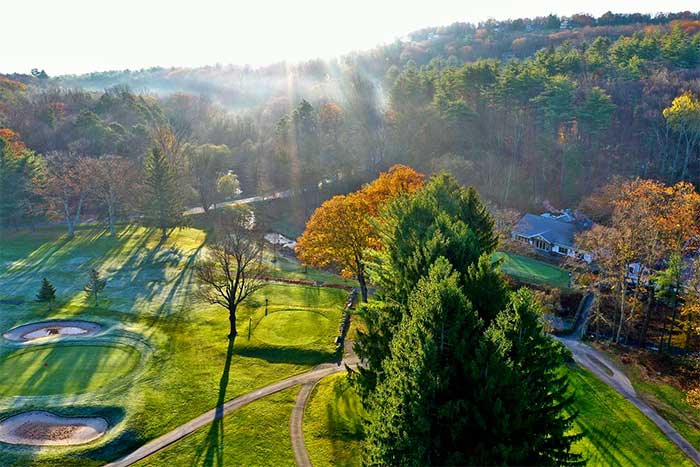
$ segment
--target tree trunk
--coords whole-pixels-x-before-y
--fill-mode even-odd
[[[617,331],[615,337],[615,343],[619,343],[620,335],[621,335],[622,327],[624,319],[624,312],[626,296],[626,283],[623,279],[622,284],[622,291],[620,311],[620,317]]]
[[[368,303],[368,291],[366,281],[366,279],[364,275],[364,272],[361,272],[357,274],[357,278],[360,286],[361,296],[364,303]]]
[[[69,218],[70,219],[67,219],[68,234],[68,238],[71,239],[73,239],[74,238],[75,226],[74,222]]]
[[[116,237],[115,218],[115,211],[114,207],[111,203],[108,207],[108,217],[109,227],[110,233],[112,237]]]
[[[68,236],[71,240],[74,236],[74,224],[72,220],[69,207],[68,202],[65,198],[63,201],[64,211],[65,218],[68,230]]]
[[[649,294],[646,305],[645,318],[640,335],[640,341],[639,343],[640,347],[644,348],[646,341],[647,334],[651,316],[651,308],[653,292],[653,289],[650,289]]]
[[[229,309],[230,333],[229,331],[228,338],[232,340],[236,339],[237,334],[236,325],[236,308],[234,307]]]
[[[672,314],[671,325],[669,331],[667,343],[667,349],[671,350],[672,344],[672,339],[675,329],[675,324],[677,312],[677,307],[675,303],[674,302]]]

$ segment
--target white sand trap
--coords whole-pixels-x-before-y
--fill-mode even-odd
[[[32,411],[19,414],[0,421],[0,442],[15,444],[42,446],[56,446],[86,444],[104,435],[108,427],[107,421],[100,417],[61,417],[45,411]]]
[[[14,341],[29,341],[49,337],[74,336],[85,336],[92,335],[100,331],[101,327],[98,323],[84,321],[55,320],[33,323],[17,327],[3,334],[6,339]]]

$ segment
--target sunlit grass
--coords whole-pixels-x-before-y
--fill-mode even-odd
[[[589,466],[692,465],[690,461],[650,420],[628,401],[585,369],[575,366],[564,368],[569,374],[571,389],[576,393],[576,400],[572,409],[579,412],[573,431],[585,435],[581,440],[575,443],[573,450],[584,455]],[[363,411],[358,398],[344,375],[335,375],[322,380],[314,389],[304,417],[304,429],[306,444],[314,466],[345,465],[361,465],[362,416]]]
[[[625,364],[620,361],[619,356],[609,347],[600,349],[606,351],[611,358],[618,363],[619,367],[623,369],[625,373],[629,378],[640,397],[651,406],[688,440],[694,446],[700,445],[700,409],[689,404],[687,398],[687,393],[677,387],[658,378],[649,378],[643,376],[638,366]]]
[[[106,344],[82,345],[67,343],[31,347],[11,353],[0,364],[0,397],[64,394],[78,394],[99,389],[109,384],[125,383],[123,379],[138,365],[141,355],[137,349],[126,345]]]
[[[94,376],[95,387],[91,386],[77,398],[57,395],[44,402],[26,400],[20,403],[0,397],[0,418],[25,410],[39,409],[74,415],[84,413],[103,413],[114,428],[103,438],[89,445],[40,451],[5,445],[0,446],[2,466],[100,466],[214,407],[221,396],[220,381],[226,358],[228,326],[227,313],[219,307],[198,301],[194,292],[197,286],[190,267],[196,260],[206,238],[205,232],[195,229],[175,230],[164,244],[158,231],[129,225],[120,229],[116,240],[99,228],[80,228],[73,240],[67,241],[61,229],[43,229],[33,233],[4,233],[0,239],[0,267],[0,333],[21,324],[56,318],[74,318],[100,322],[105,330],[99,340],[118,341],[125,337],[141,339],[148,350],[139,369],[122,378],[110,379],[106,374]],[[224,396],[227,400],[292,375],[300,373],[334,357],[334,339],[347,291],[281,284],[270,284],[238,309],[238,336]],[[299,343],[304,338],[289,330],[280,333],[277,341],[265,342],[256,335],[255,326],[265,318],[265,298],[269,315],[281,310],[302,310],[306,313],[322,313],[329,323],[313,342]],[[82,291],[89,270],[94,267],[107,279],[107,285],[97,306]],[[57,287],[58,301],[51,312],[46,304],[35,302],[34,297],[44,275]],[[33,366],[17,370],[24,379],[22,393],[42,393],[48,379],[40,384],[31,381]],[[0,360],[18,350],[16,346],[0,340]],[[62,386],[61,374],[55,372],[53,385]],[[253,325],[250,340],[247,335],[249,322]],[[309,327],[302,325],[298,330],[302,332]]]
[[[499,259],[503,260],[501,267],[502,272],[522,282],[537,285],[544,285],[567,290],[570,286],[570,280],[568,272],[555,266],[530,258],[511,253],[503,252],[497,252],[493,254],[494,260]]]
[[[289,428],[289,420],[299,387],[294,387],[284,391],[268,396],[240,409],[225,417],[222,422],[205,427],[179,442],[135,465],[139,467],[187,467],[220,465],[243,466],[263,466],[278,467],[295,466]]]
[[[574,451],[582,453],[588,461],[588,465],[601,466],[610,466],[693,465],[691,461],[641,412],[618,393],[586,370],[576,366],[569,369],[570,384],[576,392],[576,401],[573,408],[579,411],[579,415],[575,422],[575,431],[583,433],[584,438],[575,444]]]
[[[362,426],[362,419],[364,412],[359,397],[349,384],[345,374],[338,374],[326,378],[320,381],[315,387],[307,405],[304,417],[304,434],[306,446],[313,465],[318,467],[323,466],[362,466],[361,449],[363,435]]]

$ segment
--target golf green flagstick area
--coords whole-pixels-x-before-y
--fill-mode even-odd
[[[502,260],[501,268],[502,272],[524,283],[538,285],[543,285],[556,288],[567,289],[571,286],[568,272],[556,266],[531,258],[507,252],[497,252],[493,254],[494,260]]]
[[[178,229],[163,243],[158,232],[140,227],[123,227],[115,240],[98,228],[79,228],[74,239],[68,242],[61,229],[43,229],[31,234],[5,234],[0,241],[0,325],[3,333],[22,325],[58,320],[76,320],[98,324],[97,333],[86,335],[49,335],[30,341],[0,340],[0,420],[31,411],[44,411],[62,417],[98,417],[109,424],[105,434],[85,444],[36,449],[24,445],[0,443],[2,466],[98,466],[122,456],[223,402],[333,359],[342,308],[347,296],[346,290],[272,282],[243,304],[238,314],[238,334],[233,352],[228,356],[227,315],[220,308],[198,301],[192,266],[202,252],[206,233],[196,229]],[[294,465],[289,436],[289,419],[298,388],[291,388],[249,404],[138,464],[146,466],[208,465],[213,460],[223,460],[226,465]],[[590,465],[686,465],[689,461],[637,410],[585,370],[574,367],[569,370],[580,414],[575,429],[585,435],[573,448],[585,454]],[[314,465],[357,465],[361,464],[362,410],[359,399],[343,374],[319,380],[307,404],[303,424],[306,446]],[[542,280],[563,282],[563,270],[510,254],[504,263]],[[82,290],[91,268],[97,268],[108,282],[96,305]],[[43,277],[48,277],[58,292],[52,311],[34,299]],[[273,271],[279,278],[304,278],[303,268],[285,257],[284,266]],[[308,270],[314,279],[331,281],[327,272]]]
[[[120,229],[116,239],[100,228],[79,228],[74,239],[67,241],[61,228],[42,229],[32,234],[5,232],[0,240],[0,329],[2,333],[21,325],[49,320],[82,320],[101,324],[101,331],[93,337],[50,336],[26,343],[0,339],[0,371],[9,377],[0,380],[0,420],[27,411],[40,410],[66,416],[102,416],[110,425],[105,435],[88,444],[37,449],[0,443],[2,466],[81,466],[102,465],[214,407],[223,395],[226,400],[309,369],[335,357],[334,340],[347,292],[339,289],[270,283],[239,308],[238,335],[225,382],[222,378],[227,361],[228,321],[224,310],[197,300],[192,266],[202,252],[206,233],[196,229],[177,229],[162,243],[159,231],[131,226]],[[108,282],[96,305],[82,290],[92,268],[97,268]],[[34,297],[44,276],[55,286],[57,299],[51,312],[46,304],[37,302]]]

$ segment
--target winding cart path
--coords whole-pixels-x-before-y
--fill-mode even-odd
[[[320,379],[335,373],[345,371],[345,362],[353,366],[353,362],[344,361],[339,364],[323,364],[311,371],[294,376],[258,389],[233,399],[223,404],[220,409],[216,407],[167,433],[147,443],[131,453],[113,462],[106,465],[106,467],[124,467],[129,466],[159,451],[191,434],[198,429],[206,426],[228,414],[250,403],[275,393],[294,386],[311,384]]]
[[[647,416],[653,423],[697,465],[700,465],[700,452],[658,413],[638,396],[629,378],[612,363],[604,353],[586,344],[581,341],[592,308],[596,298],[593,293],[589,293],[584,299],[582,312],[574,331],[569,337],[555,337],[571,350],[575,362],[592,372],[595,376],[615,390]]]

